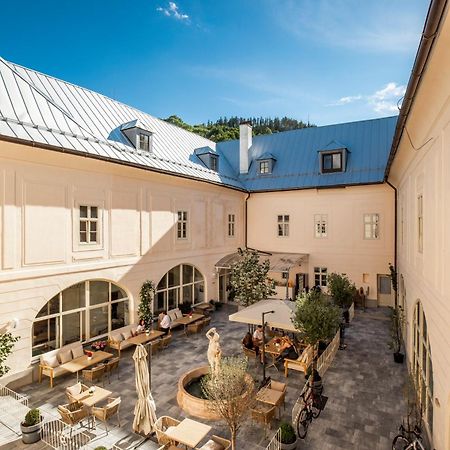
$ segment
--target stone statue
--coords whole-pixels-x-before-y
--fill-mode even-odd
[[[206,334],[206,336],[209,340],[209,345],[207,353],[208,361],[213,375],[217,375],[219,370],[221,359],[222,352],[220,346],[219,340],[221,336],[216,332],[216,328],[210,328]]]

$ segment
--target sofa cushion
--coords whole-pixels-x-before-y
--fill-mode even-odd
[[[59,366],[60,364],[56,354],[52,354],[45,357],[44,357],[42,361],[44,365],[54,368]]]
[[[124,340],[129,339],[131,336],[132,338],[131,330],[125,330],[127,331],[123,331],[121,334]]]
[[[116,333],[111,334],[110,338],[112,341],[119,342],[123,341],[124,338],[120,332],[116,332]]]
[[[175,311],[175,316],[176,320],[178,318],[182,318],[183,316],[182,312],[178,309],[176,310]]]
[[[73,396],[81,393],[82,386],[80,381],[74,385],[68,387],[67,386],[66,391]]]
[[[177,316],[176,315],[176,311],[174,310],[170,310],[172,311],[168,311],[167,315],[170,317],[171,321],[172,321],[176,320]]]
[[[130,329],[132,337],[133,336],[137,335],[137,326],[132,326]]]
[[[83,347],[80,343],[80,345],[75,347],[72,349],[72,353],[73,359],[78,358],[84,355]]]
[[[226,448],[221,444],[216,442],[210,439],[210,440],[203,445],[199,450],[223,450]]]
[[[73,359],[71,350],[66,350],[58,353],[58,358],[61,364],[67,363]]]

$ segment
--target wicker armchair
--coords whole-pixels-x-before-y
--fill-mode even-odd
[[[157,339],[150,342],[151,350],[153,356],[157,351],[161,349],[161,343],[162,345],[161,339]]]
[[[211,445],[217,444],[223,447],[223,450],[229,450],[231,447],[231,441],[225,439],[218,436],[213,435],[208,442],[201,447],[196,449],[197,450],[205,450],[211,448],[216,448]]]
[[[167,335],[161,338],[161,350],[163,350],[167,348],[171,342],[172,340],[172,335],[170,334]]]
[[[203,328],[203,321],[199,320],[195,322],[188,325],[187,328],[187,334],[195,334],[200,332]]]
[[[162,416],[155,422],[154,429],[156,433],[157,440],[159,444],[164,444],[175,445],[175,442],[164,433],[170,426],[176,426],[181,422],[168,416]]]
[[[277,381],[271,380],[269,384],[269,388],[276,391],[282,392],[283,394],[280,398],[280,399],[275,406],[278,408],[282,405],[285,410],[285,405],[286,391],[287,387],[286,383],[279,382]]]
[[[256,350],[247,348],[248,347],[242,346],[243,352],[244,354],[249,360],[252,359],[255,361],[255,365],[257,365],[259,359],[259,355],[257,354]]]
[[[65,392],[69,403],[73,403],[78,401],[75,397],[75,395],[79,394],[89,389],[89,387],[85,385],[80,382],[79,382],[74,385],[66,388]]]
[[[121,402],[121,397],[115,398],[108,398],[107,401],[108,403],[103,407],[92,407],[91,411],[94,417],[99,420],[105,423],[106,432],[108,433],[108,420],[115,415],[117,415],[118,425],[120,428],[120,419],[119,410]]]
[[[269,405],[259,402],[251,410],[251,414],[252,420],[260,423],[264,424],[265,430],[265,437],[267,437],[267,429],[271,427],[271,423],[275,417],[276,410],[276,406]]]
[[[72,427],[78,424],[82,425],[82,421],[85,419],[89,420],[90,416],[89,409],[81,403],[77,402],[72,403],[63,405],[59,405],[57,408],[63,422],[71,426]]]
[[[102,364],[98,366],[91,369],[83,370],[82,371],[82,376],[85,381],[93,383],[97,381],[102,381],[103,383],[103,379],[105,372],[105,366],[106,365]]]
[[[119,357],[115,357],[107,362],[105,365],[105,372],[108,378],[108,382],[110,383],[111,381],[110,379],[112,372],[117,371],[117,378],[120,379],[120,372],[119,367],[120,359]]]

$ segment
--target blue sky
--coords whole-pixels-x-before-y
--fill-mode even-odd
[[[214,120],[221,116],[288,116],[322,125],[392,115],[408,81],[429,4],[428,0],[183,0],[173,2],[154,0],[80,0],[76,1],[48,0],[43,2],[18,0],[2,3],[2,16],[10,18],[0,26],[0,56],[7,59],[105,94],[159,117],[177,114],[190,123]]]

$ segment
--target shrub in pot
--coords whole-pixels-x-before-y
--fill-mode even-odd
[[[294,429],[291,424],[283,421],[280,425],[280,438],[279,436],[280,448],[283,450],[292,450],[296,449],[297,445],[297,437]]]
[[[34,408],[27,413],[23,422],[21,422],[22,441],[27,444],[31,444],[36,442],[40,440],[41,424],[42,418],[38,409]]]
[[[401,351],[402,343],[403,339],[402,334],[402,330],[405,322],[405,318],[403,310],[398,304],[395,308],[391,308],[391,339],[389,343],[388,342],[389,347],[393,352],[394,361],[401,364],[404,360],[404,355]]]
[[[104,446],[98,446],[93,449],[95,450],[109,450]]]

